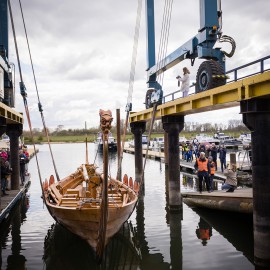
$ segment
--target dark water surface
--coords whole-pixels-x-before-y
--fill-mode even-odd
[[[169,213],[166,206],[165,169],[164,163],[152,160],[147,161],[145,176],[145,198],[139,201],[138,205],[130,219],[110,242],[108,246],[101,265],[96,265],[91,248],[83,241],[55,223],[44,206],[41,197],[41,192],[35,159],[31,159],[29,166],[32,183],[29,191],[23,203],[17,209],[10,226],[1,227],[1,269],[50,269],[54,270],[63,269],[148,269],[152,270],[165,269],[195,269],[244,270],[255,269],[253,262],[253,250],[252,217],[213,211],[191,209],[183,204],[183,215]],[[61,178],[74,171],[77,166],[85,162],[85,144],[56,144],[52,146],[58,171]],[[47,178],[53,173],[52,164],[47,145],[38,146],[39,150],[38,157],[42,178]],[[134,156],[130,154],[124,154],[123,171],[130,176],[134,176]],[[188,178],[181,175],[181,191],[192,191],[197,188],[192,178]],[[117,158],[113,153],[110,157],[110,172],[115,178]],[[93,161],[95,157],[95,151],[94,144],[89,144],[89,161]],[[102,157],[99,153],[96,162],[102,170]]]

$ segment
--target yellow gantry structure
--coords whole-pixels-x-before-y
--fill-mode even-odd
[[[210,111],[232,107],[239,106],[239,102],[245,100],[270,96],[270,71],[266,72],[233,82],[227,84],[222,86],[183,98],[179,98],[175,100],[159,105],[156,112],[156,120],[161,119],[162,116],[175,115],[187,115],[202,112]],[[129,119],[130,123],[134,122],[147,121],[151,120],[153,108],[152,108],[137,112],[131,112]]]
[[[23,117],[22,113],[17,112],[8,106],[0,102],[0,117],[2,117],[6,119],[6,123],[9,124],[19,124],[17,123],[23,124]]]

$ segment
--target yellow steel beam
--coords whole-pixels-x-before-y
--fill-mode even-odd
[[[19,124],[17,123],[23,124],[23,117],[22,113],[17,112],[8,106],[0,102],[0,117],[2,117],[6,119],[6,123],[9,124]]]
[[[187,115],[195,113],[210,111],[232,107],[239,106],[239,101],[246,100],[253,98],[261,98],[270,96],[270,70],[261,74],[256,75],[234,82],[206,91],[183,98],[181,98],[162,104],[157,107],[156,118],[157,120],[166,115]],[[152,108],[137,112],[130,112],[129,122],[150,121],[152,114]]]

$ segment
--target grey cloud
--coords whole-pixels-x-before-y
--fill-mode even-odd
[[[22,2],[32,52],[43,103],[50,126],[57,126],[61,120],[65,126],[77,126],[80,119],[78,105],[80,101],[88,100],[88,104],[81,102],[81,107],[87,114],[91,122],[95,122],[97,106],[108,108],[115,105],[115,99],[125,106],[127,94],[137,5],[137,1],[125,0],[102,0],[98,1],[72,0],[28,0]],[[226,61],[229,69],[269,54],[269,19],[270,1],[264,0],[251,1],[247,0],[222,0],[224,34],[231,35],[237,41],[237,49],[234,57]],[[171,26],[167,53],[171,52],[198,33],[199,25],[199,0],[194,0],[188,1],[174,1]],[[146,89],[145,12],[143,7],[134,90],[134,110],[138,111],[144,108],[143,102]],[[166,82],[164,86],[167,94],[175,89],[174,74],[178,73],[184,65],[190,66],[190,62],[186,60],[165,74]],[[23,29],[18,4],[15,0],[12,4],[20,48],[25,48]],[[156,56],[158,52],[164,1],[155,0],[156,15]],[[27,63],[27,52],[23,50],[22,55],[26,80],[29,84],[33,80],[29,71],[29,59]],[[194,80],[200,60],[196,60],[194,67],[190,68],[192,80]],[[36,125],[40,125],[39,115],[34,114],[33,118]],[[17,105],[18,110],[22,112],[22,104],[18,98]],[[55,121],[53,115],[63,115]],[[33,85],[28,85],[27,89],[34,89]],[[70,104],[70,99],[77,102]],[[70,114],[73,109],[74,114]]]

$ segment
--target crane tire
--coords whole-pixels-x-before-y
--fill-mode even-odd
[[[145,105],[146,109],[148,109],[154,106],[153,105],[151,102],[151,96],[153,91],[154,91],[153,89],[149,89],[146,94],[145,101]]]
[[[214,60],[208,60],[210,61],[205,61],[200,64],[196,77],[196,80],[195,93],[203,92],[204,91],[226,84],[226,78],[224,77],[217,78],[213,78],[213,75],[224,75],[224,70],[220,63]]]

